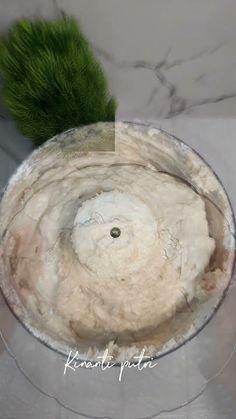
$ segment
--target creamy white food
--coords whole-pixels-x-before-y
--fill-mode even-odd
[[[14,301],[16,312],[23,306],[33,326],[50,337],[74,346],[80,341],[87,341],[91,345],[105,345],[118,340],[137,340],[155,331],[167,320],[173,317],[196,297],[200,284],[215,248],[215,240],[210,237],[205,205],[201,196],[177,177],[157,170],[150,165],[137,164],[136,150],[130,150],[135,161],[125,161],[117,139],[117,151],[83,153],[76,150],[76,135],[71,142],[72,152],[68,154],[69,146],[65,149],[55,141],[34,154],[12,181],[4,198],[1,210],[1,270],[17,296]]]

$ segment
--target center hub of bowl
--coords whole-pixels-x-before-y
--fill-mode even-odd
[[[117,227],[113,227],[110,231],[110,233],[111,237],[116,238],[118,238],[121,234],[121,230]]]
[[[86,200],[79,208],[74,220],[74,226],[71,238],[72,245],[77,255],[80,262],[86,267],[89,272],[93,272],[93,279],[100,282],[105,282],[115,278],[121,278],[129,276],[143,269],[152,259],[155,246],[157,233],[157,224],[151,209],[141,200],[129,192],[122,192],[115,189],[114,190],[103,192],[90,199]]]

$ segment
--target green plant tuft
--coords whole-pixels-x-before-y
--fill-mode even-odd
[[[18,127],[22,134],[32,139],[35,144],[39,145],[56,134],[71,128],[101,121],[114,121],[116,106],[116,100],[109,95],[106,79],[100,65],[95,58],[88,42],[82,34],[77,21],[73,18],[64,16],[53,21],[22,19],[12,24],[7,34],[0,40],[0,73],[3,79],[3,96],[7,109],[15,120]]]

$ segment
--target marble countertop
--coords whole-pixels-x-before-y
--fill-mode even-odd
[[[111,90],[117,97],[119,104],[117,119],[148,121],[185,141],[202,155],[218,175],[229,195],[234,210],[236,210],[236,142],[235,138],[236,126],[236,31],[235,27],[236,5],[234,0],[151,0],[59,0],[57,2],[17,0],[1,0],[0,28],[4,30],[10,21],[22,15],[33,16],[53,16],[62,10],[77,16],[85,33],[90,40],[107,74]],[[117,397],[108,401],[105,394],[93,403],[92,394],[87,393],[80,402],[80,394],[83,384],[78,382],[78,410],[90,417],[113,417],[120,419],[148,417],[166,419],[236,419],[236,365],[235,348],[236,330],[235,319],[236,311],[235,304],[236,292],[235,279],[220,309],[207,326],[190,342],[174,353],[175,363],[165,357],[160,363],[170,362],[170,382],[159,374],[146,384],[152,386],[149,390],[142,385],[139,395],[140,402],[130,406],[135,393],[136,380],[129,379],[129,387],[124,380],[117,384]],[[83,417],[72,412],[34,387],[22,374],[15,361],[0,340],[0,419],[73,419]],[[31,143],[17,132],[12,122],[1,106],[0,135],[0,183],[2,191],[11,174],[32,149]],[[176,391],[183,394],[182,402],[166,409],[160,404],[160,397],[176,398],[178,394],[171,394],[171,378],[181,366],[186,376],[183,388]],[[191,399],[191,389],[204,378],[204,384],[196,396]],[[7,326],[10,330],[12,326],[10,319]],[[101,407],[105,402],[104,413]],[[1,300],[1,309],[5,303]],[[36,370],[41,366],[35,365]]]

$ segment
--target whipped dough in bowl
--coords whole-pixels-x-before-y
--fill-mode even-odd
[[[215,310],[230,279],[233,262],[234,241],[232,232],[234,227],[231,209],[224,191],[219,182],[205,163],[190,149],[178,141],[154,128],[130,123],[100,123],[83,128],[71,130],[55,137],[33,153],[20,167],[9,183],[1,203],[0,224],[1,241],[0,252],[1,288],[13,311],[34,334],[53,348],[64,353],[69,349],[78,348],[83,359],[95,359],[100,352],[108,347],[115,360],[130,358],[143,347],[150,357],[175,347],[193,334]]]

